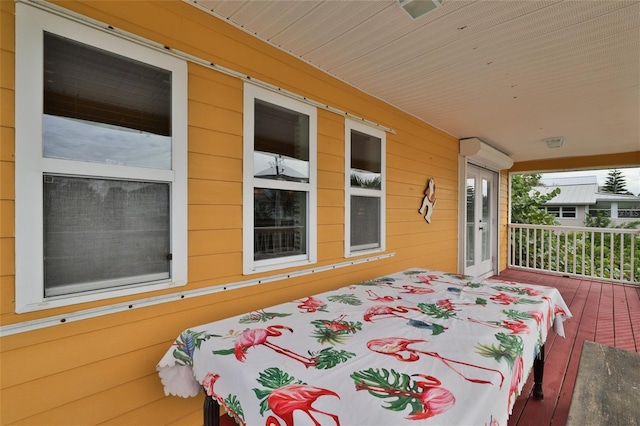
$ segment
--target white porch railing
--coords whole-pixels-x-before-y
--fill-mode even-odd
[[[640,284],[640,229],[627,229],[513,224],[509,224],[509,267],[583,277],[626,283]]]

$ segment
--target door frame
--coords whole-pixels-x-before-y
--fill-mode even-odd
[[[495,226],[492,227],[491,237],[492,259],[491,271],[474,278],[484,278],[498,273],[499,257],[500,249],[499,240],[500,196],[500,171],[476,161],[469,161],[469,157],[460,155],[459,160],[459,192],[458,225],[458,273],[464,274],[466,269],[466,245],[467,241],[466,234],[466,183],[468,167],[471,166],[486,170],[494,174],[494,181],[492,190],[493,194],[492,206],[494,210]]]

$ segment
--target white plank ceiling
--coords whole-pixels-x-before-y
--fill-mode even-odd
[[[640,151],[640,0],[506,0],[445,0],[442,6],[416,19],[410,18],[394,0],[304,0],[290,1],[196,0],[199,8],[229,22],[332,75],[409,113],[458,138],[478,137],[518,161]],[[549,150],[542,139],[564,136],[564,146]]]

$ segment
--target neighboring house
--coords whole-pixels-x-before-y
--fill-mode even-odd
[[[506,268],[508,188],[505,155],[478,144],[462,156],[457,138],[358,89],[184,1],[83,1],[25,2],[1,1],[0,162],[2,180],[0,184],[0,304],[1,424],[120,424],[125,425],[202,424],[201,398],[165,397],[155,366],[183,329],[414,267],[461,273],[481,255],[491,274]],[[428,224],[419,211],[429,178],[434,178],[437,204]],[[613,153],[610,158],[590,156],[589,162],[637,161],[637,157]],[[514,171],[539,170],[539,162],[515,165]],[[563,159],[544,163],[551,167],[574,164]],[[476,231],[465,240],[465,218]]]
[[[585,226],[586,217],[594,217],[599,214],[611,219],[611,226],[617,226],[633,221],[640,221],[640,197],[631,195],[617,194],[601,192],[595,176],[585,176],[583,177],[568,177],[544,178],[540,181],[546,186],[534,187],[542,194],[548,194],[558,187],[561,192],[543,205],[544,210],[555,216],[561,225],[570,226]]]

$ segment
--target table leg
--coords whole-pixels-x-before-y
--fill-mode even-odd
[[[544,396],[543,393],[542,386],[544,370],[544,363],[545,359],[544,356],[545,348],[544,343],[540,348],[539,352],[534,361],[533,367],[534,371],[534,378],[533,395],[534,399],[542,400]]]
[[[216,401],[210,396],[205,393],[205,396],[203,408],[204,422],[204,426],[219,426],[220,418],[220,407],[217,401]]]

